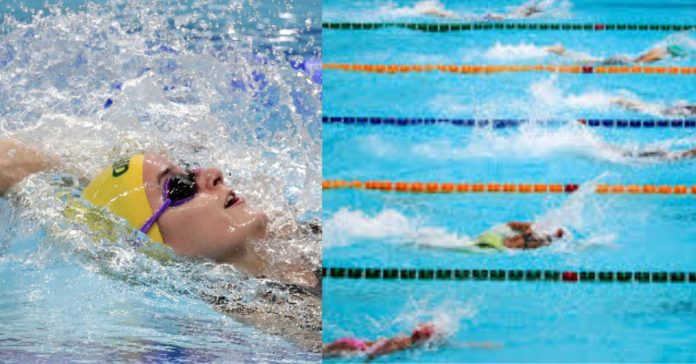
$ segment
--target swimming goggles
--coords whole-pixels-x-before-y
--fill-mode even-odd
[[[193,199],[197,192],[196,175],[196,170],[187,170],[186,173],[176,175],[166,178],[162,190],[162,195],[164,202],[156,212],[145,223],[140,230],[142,232],[146,234],[165,211],[167,208],[172,207],[179,206]]]

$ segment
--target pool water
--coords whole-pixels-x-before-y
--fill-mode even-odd
[[[662,271],[692,271],[696,258],[691,242],[696,236],[694,195],[601,195],[592,192],[597,184],[695,185],[696,160],[664,161],[626,156],[623,151],[692,149],[696,144],[696,128],[589,128],[576,122],[581,118],[644,120],[683,118],[661,114],[662,107],[693,101],[696,84],[689,75],[635,75],[557,74],[542,72],[471,75],[429,72],[388,75],[331,70],[324,73],[323,116],[491,119],[527,119],[531,122],[515,128],[470,127],[447,125],[355,125],[324,123],[324,180],[376,180],[418,182],[576,183],[582,188],[574,194],[417,194],[345,189],[323,191],[324,232],[324,267],[366,267]],[[385,361],[401,362],[636,361],[696,361],[694,323],[696,290],[692,284],[653,285],[577,284],[510,282],[385,281],[327,278],[324,283],[324,343],[349,335],[368,339],[410,332],[418,322],[434,321],[446,330],[446,338],[428,347],[384,357]],[[621,32],[488,30],[463,32],[429,33],[397,28],[373,30],[324,30],[324,62],[359,64],[573,64],[573,60],[546,53],[542,47],[557,44],[595,58],[622,55],[635,56],[654,47],[674,43],[694,47],[694,32]],[[667,1],[658,8],[647,2],[555,1],[548,12],[534,19],[508,21],[688,24],[696,13],[685,1]],[[324,2],[324,21],[451,21],[416,15],[413,9],[427,7],[463,14],[471,20],[488,12],[500,12],[520,2],[443,1],[403,2]],[[572,235],[542,250],[499,253],[454,253],[447,248],[460,245],[484,231],[506,221],[536,221],[545,226],[565,226]],[[639,100],[652,106],[641,113],[620,108],[611,101],[618,98]],[[662,60],[653,65],[691,67],[696,64],[693,53],[686,58]],[[469,347],[468,342],[492,342],[496,348],[489,350]],[[548,126],[543,120],[559,121]]]
[[[296,225],[320,217],[321,144],[320,103],[320,73],[308,66],[321,57],[320,9],[317,1],[289,2],[170,1],[151,3],[112,1],[0,2],[2,21],[0,36],[0,138],[14,136],[50,151],[69,167],[68,175],[91,177],[114,159],[143,150],[169,155],[175,162],[222,168],[226,180],[252,204],[274,216],[270,229]],[[132,242],[143,238],[133,234],[108,243],[93,235],[88,228],[64,217],[65,204],[57,198],[63,174],[45,173],[30,177],[0,201],[0,362],[142,361],[153,362],[318,362],[321,305],[293,305],[286,289],[240,273],[231,266],[175,256],[170,248],[150,245],[135,249]],[[316,268],[321,264],[321,239],[315,235],[264,240],[287,263],[301,259]],[[225,306],[213,303],[223,296],[254,313],[269,306],[262,297],[275,298],[274,312],[294,319],[292,327],[257,325],[223,313]]]

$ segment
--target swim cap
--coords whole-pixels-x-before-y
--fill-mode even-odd
[[[114,213],[126,219],[133,228],[138,229],[154,214],[145,192],[143,174],[144,154],[133,155],[130,159],[124,159],[117,162],[97,175],[83,191],[82,197],[94,205],[108,208]],[[164,243],[157,224],[154,224],[147,234],[155,242]]]
[[[685,57],[687,54],[686,50],[681,46],[673,44],[666,47],[667,51],[672,57]]]
[[[420,326],[413,331],[410,339],[414,342],[423,341],[431,339],[435,334],[435,328],[433,324],[427,324]]]

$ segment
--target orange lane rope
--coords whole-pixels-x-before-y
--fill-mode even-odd
[[[397,65],[375,64],[358,64],[326,63],[322,66],[326,70],[337,70],[353,72],[387,73],[391,74],[398,73],[423,72],[443,72],[467,74],[482,74],[512,72],[543,72],[597,74],[658,74],[689,75],[696,74],[696,67],[656,66],[640,66],[636,65],[608,66],[553,65],[429,65]]]
[[[322,180],[322,190],[355,189],[376,190],[388,192],[423,193],[479,193],[483,192],[496,193],[568,193],[573,192],[580,188],[578,184],[568,183],[564,184],[558,183],[491,183],[407,182],[341,180]],[[675,194],[682,195],[689,194],[696,195],[696,185],[658,185],[648,184],[642,185],[636,184],[620,185],[600,184],[595,187],[595,193],[606,194]]]

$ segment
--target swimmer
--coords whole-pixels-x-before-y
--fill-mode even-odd
[[[574,52],[569,51],[561,44],[545,47],[544,48],[545,51],[563,57],[570,58],[580,63],[590,65],[624,65],[638,63],[651,63],[659,61],[668,57],[675,58],[684,58],[688,56],[688,53],[684,47],[676,44],[672,44],[664,46],[658,46],[647,51],[636,57],[632,57],[624,55],[619,55],[599,60],[590,57],[578,55]]]
[[[673,105],[665,107],[660,105],[651,104],[638,100],[631,100],[623,98],[615,98],[610,101],[610,103],[631,111],[647,113],[654,113],[656,112],[662,115],[669,116],[676,116],[687,117],[696,115],[696,104],[680,103],[676,103]]]
[[[678,151],[671,151],[660,149],[644,150],[640,151],[628,150],[606,143],[603,145],[608,149],[610,149],[620,154],[624,157],[631,158],[641,158],[665,161],[675,161],[687,159],[692,159],[696,158],[696,148]]]
[[[535,16],[542,13],[549,4],[546,5],[547,1],[530,1],[520,6],[515,8],[510,12],[505,14],[491,13],[484,15],[484,20],[499,20],[510,19],[527,18]]]
[[[648,158],[653,159],[675,161],[677,160],[692,159],[696,158],[696,148],[691,149],[683,151],[669,151],[657,149],[658,150],[652,150],[636,152],[628,151],[622,151],[622,155],[625,157],[638,158]]]
[[[151,241],[168,245],[179,255],[195,257],[205,257],[220,263],[229,263],[247,274],[258,277],[270,277],[289,284],[298,284],[320,292],[320,283],[316,273],[306,266],[278,263],[283,265],[270,266],[271,258],[263,249],[255,249],[255,243],[269,235],[267,228],[269,219],[266,214],[248,205],[242,195],[225,184],[222,172],[216,168],[187,170],[175,164],[165,157],[151,154],[138,154],[117,162],[105,169],[81,190],[82,206],[105,207],[115,214],[125,219],[132,228],[146,234]],[[40,150],[15,139],[0,138],[0,196],[7,194],[11,188],[30,175],[43,171],[57,171],[64,168],[59,161]],[[75,215],[88,215],[79,211]]]
[[[505,249],[535,249],[550,245],[556,240],[561,239],[565,233],[564,229],[558,228],[554,234],[541,234],[534,230],[532,223],[526,222],[508,222],[508,223],[497,226],[485,232],[474,239],[472,245],[482,249],[504,250]]]
[[[544,0],[540,1],[531,1],[513,9],[511,12],[505,14],[489,13],[483,16],[483,20],[500,20],[507,19],[528,18],[536,15],[542,13],[547,6],[545,4],[549,0]],[[444,10],[437,0],[436,2],[426,1],[414,7],[414,9],[418,15],[431,16],[446,19],[460,19],[464,18],[452,11]]]
[[[405,335],[401,334],[391,338],[381,338],[374,341],[367,341],[355,338],[341,338],[331,343],[324,345],[322,351],[323,356],[327,358],[332,357],[338,357],[362,354],[366,354],[369,361],[379,356],[386,355],[398,351],[402,351],[424,343],[432,339],[436,336],[436,329],[434,324],[430,323],[426,323],[416,327],[410,335]]]
[[[377,357],[390,354],[398,351],[402,351],[422,345],[427,343],[442,336],[433,323],[425,323],[416,327],[410,335],[405,335],[401,334],[391,338],[381,338],[374,341],[367,341],[355,338],[341,338],[323,346],[322,353],[325,358],[350,356],[355,355],[366,355],[368,360],[373,360]],[[499,348],[500,344],[485,342],[467,343],[458,346],[483,349],[492,349]]]

